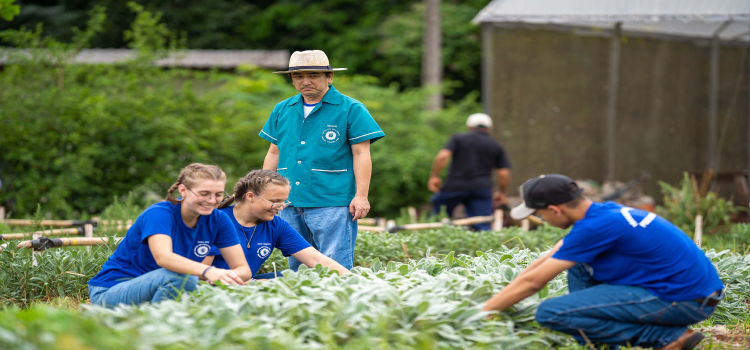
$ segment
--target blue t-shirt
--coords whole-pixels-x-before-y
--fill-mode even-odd
[[[704,252],[697,247],[686,234],[668,221],[652,213],[624,206],[611,202],[593,203],[586,213],[585,218],[575,223],[569,234],[563,240],[563,244],[552,258],[588,264],[593,270],[593,278],[603,283],[641,287],[663,300],[672,302],[690,300],[705,297],[724,287],[715,268]]]
[[[239,244],[236,232],[229,218],[217,210],[213,210],[209,216],[201,215],[195,228],[191,228],[184,224],[180,210],[182,204],[174,205],[169,202],[165,201],[150,205],[136,220],[114,252],[105,263],[101,271],[89,281],[90,286],[111,287],[119,283],[142,275],[160,268],[156,263],[148,245],[148,237],[157,234],[165,234],[171,237],[174,253],[197,262],[202,262],[209,252],[212,246],[227,247]]]
[[[263,263],[268,259],[274,248],[279,248],[284,256],[289,256],[312,246],[307,241],[302,238],[298,232],[285,221],[278,216],[274,216],[273,221],[265,221],[260,223],[253,227],[242,227],[233,215],[233,206],[218,210],[226,214],[234,225],[237,236],[243,249],[248,263],[253,275],[257,274]],[[208,255],[215,255],[212,265],[221,268],[227,268],[227,264],[224,258],[220,254],[218,248],[214,245]],[[248,239],[250,239],[250,248],[248,248]]]

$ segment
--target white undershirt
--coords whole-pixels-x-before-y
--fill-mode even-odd
[[[307,104],[303,103],[304,114],[304,118],[307,118],[309,114],[310,114],[317,104]]]

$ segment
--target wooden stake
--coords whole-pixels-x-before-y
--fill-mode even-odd
[[[411,258],[409,252],[408,247],[407,247],[405,242],[402,242],[401,245],[406,258],[409,260],[411,260]]]
[[[407,208],[411,223],[414,224],[418,223],[417,209],[414,207],[411,206]]]
[[[375,225],[377,224],[377,220],[374,218],[363,218],[358,220],[358,224],[369,225]]]
[[[94,228],[92,224],[87,224],[85,225],[84,226],[84,237],[88,238],[92,238],[93,236],[93,234]],[[87,246],[86,250],[90,252],[91,251],[91,247],[89,246]]]
[[[703,230],[702,229],[702,224],[703,218],[701,214],[697,214],[699,215],[696,215],[695,228],[694,241],[699,248],[701,247]]]
[[[542,226],[543,224],[542,220],[535,216],[531,215],[532,216],[527,217],[527,220],[537,226]]]
[[[493,231],[498,231],[502,230],[503,226],[504,215],[504,211],[500,209],[496,209],[494,213],[494,219],[492,227]]]
[[[5,208],[2,206],[0,206],[0,220],[4,220],[5,218]]]
[[[384,232],[386,229],[382,227],[376,226],[367,226],[359,225],[358,228],[358,230],[370,232]]]
[[[528,218],[527,219],[523,219],[521,222],[521,225],[522,231],[527,232],[530,230],[530,222]]]
[[[473,217],[462,219],[458,219],[453,221],[451,224],[455,226],[465,226],[482,223],[488,223],[493,221],[494,220],[494,216],[479,216],[477,217]]]

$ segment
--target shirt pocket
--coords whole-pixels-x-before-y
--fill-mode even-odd
[[[320,131],[316,136],[316,142],[321,146],[329,148],[337,148],[341,147],[346,141],[345,136],[345,132],[342,134],[338,127],[334,127],[326,125],[319,129]]]
[[[288,179],[288,170],[287,165],[281,165],[281,164],[277,166],[276,172],[280,175]]]
[[[351,170],[342,167],[313,165],[311,170],[312,174],[312,184],[315,192],[321,194],[331,195],[348,193],[351,183]]]

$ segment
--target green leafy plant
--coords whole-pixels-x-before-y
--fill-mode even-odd
[[[730,223],[730,215],[737,213],[738,209],[729,201],[720,197],[714,192],[708,192],[704,197],[700,194],[696,181],[685,172],[679,187],[675,187],[664,182],[659,182],[664,198],[664,205],[657,208],[657,213],[661,216],[670,221],[689,235],[692,236],[695,231],[695,221],[697,215],[703,215],[703,229],[705,233],[715,233]]]
[[[20,6],[14,4],[15,0],[0,0],[0,18],[1,18],[7,21],[11,21],[14,17],[20,13]]]
[[[249,347],[300,349],[364,349],[501,348],[508,349],[547,348],[551,345],[571,343],[571,338],[539,329],[534,322],[534,310],[541,300],[564,293],[565,283],[562,276],[552,281],[548,288],[492,320],[485,320],[487,313],[481,312],[481,304],[514,278],[524,267],[541,253],[515,249],[501,249],[497,252],[482,253],[477,257],[449,254],[403,263],[374,261],[371,268],[354,268],[353,274],[342,276],[319,266],[313,269],[302,268],[299,272],[287,272],[285,278],[238,287],[201,285],[195,295],[155,306],[123,307],[114,310],[92,307],[82,314],[53,312],[40,307],[26,313],[15,310],[6,311],[0,319],[0,328],[7,336],[0,337],[0,346],[13,347],[36,345],[44,348],[52,346],[65,336],[64,329],[99,324],[104,334],[124,342],[118,346],[150,348],[180,348],[188,346],[194,349]],[[45,326],[29,318],[38,313],[56,315],[72,323],[63,327]],[[26,331],[29,327],[48,334],[47,343]],[[79,337],[78,342],[101,343],[88,337]]]

